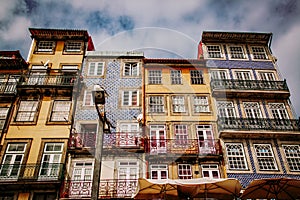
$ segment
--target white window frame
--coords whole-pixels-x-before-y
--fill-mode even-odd
[[[45,143],[45,144],[42,157],[40,170],[39,174],[39,178],[42,179],[57,179],[61,170],[62,170],[61,166],[62,164],[61,162],[63,149],[64,143],[55,143],[49,142],[51,143]],[[50,146],[52,146],[53,149],[48,150],[47,148]],[[58,147],[59,147],[59,149],[55,149]]]
[[[36,53],[37,52],[52,53],[54,50],[56,43],[55,41],[41,40],[39,41],[37,41]]]
[[[256,119],[262,118],[262,114],[260,106],[261,105],[257,102],[243,102],[243,104],[245,115],[247,118]]]
[[[90,62],[88,66],[88,76],[103,76],[104,74],[104,70],[105,62]]]
[[[126,91],[122,91],[122,106],[139,106],[139,98],[140,94],[139,90],[124,90]],[[136,98],[136,102],[134,104],[134,98]]]
[[[286,162],[289,168],[289,171],[294,172],[300,172],[300,146],[298,145],[282,145],[283,147],[284,155],[285,153]]]
[[[276,161],[271,144],[253,144],[253,146],[255,153],[259,170],[264,171],[274,171],[278,170],[277,162]],[[268,166],[272,165],[273,164],[272,168],[270,169]],[[258,149],[259,148],[261,149]]]
[[[162,70],[149,70],[148,73],[148,84],[154,84],[152,85],[158,84],[162,84]]]
[[[83,102],[83,106],[93,106],[95,105],[94,102],[92,91],[85,90],[84,95]]]
[[[221,45],[213,44],[207,44],[206,46],[207,58],[212,59],[223,59],[224,57],[224,56],[223,52],[222,47]],[[217,56],[216,57],[215,55],[219,55]],[[215,56],[211,56],[212,55],[213,55]],[[217,48],[219,49],[216,49]]]
[[[0,133],[1,135],[1,131],[4,127],[6,120],[9,109],[8,107],[0,107]]]
[[[234,70],[235,79],[238,80],[253,80],[252,72],[249,70],[236,70],[235,72]]]
[[[50,119],[51,122],[69,122],[70,118],[70,114],[71,110],[72,101],[60,100],[54,100],[53,103]]]
[[[203,164],[201,165],[202,173],[202,177],[204,178],[219,179],[220,177],[219,166],[216,164]],[[217,178],[214,177],[214,173],[216,173],[217,171]],[[205,172],[209,173],[208,174],[208,176],[205,176]]]
[[[184,124],[174,124],[174,132],[175,144],[180,146],[181,145],[185,145],[189,144],[189,140],[188,142],[189,136],[188,136],[189,134],[188,125]]]
[[[180,70],[171,70],[170,72],[171,84],[174,85],[178,85],[182,84],[182,71]]]
[[[236,112],[234,104],[232,101],[219,101],[217,102],[218,108],[218,114],[220,117],[231,118],[235,118],[236,116]]]
[[[248,164],[247,162],[243,144],[241,143],[225,143],[226,152],[227,160],[227,165],[229,170],[233,170],[234,171],[238,170],[239,171],[243,171],[248,170]],[[230,148],[233,149],[234,150],[229,151]],[[236,146],[235,147],[237,148],[231,148],[232,147]],[[230,154],[228,153],[231,152]]]
[[[197,85],[204,84],[204,78],[203,71],[201,70],[190,70],[190,77],[191,81],[190,79],[192,85]]]
[[[186,107],[185,96],[179,95],[174,96],[170,97],[172,98],[172,112],[175,113],[185,113],[186,111]]]
[[[168,165],[162,164],[151,164],[150,167],[150,178],[152,179],[159,180],[163,180],[168,179]],[[157,172],[155,173],[157,173],[157,178],[154,178],[153,173]],[[166,178],[163,178],[162,173],[165,173],[166,174]]]
[[[137,62],[126,62],[124,63],[123,76],[127,77],[128,76],[139,76],[140,72],[139,71],[139,63]]]
[[[269,59],[267,53],[267,52],[264,46],[250,46],[251,58],[254,60],[267,60]],[[253,48],[261,49],[264,51],[254,51]]]
[[[165,100],[164,96],[149,96],[149,108],[148,112],[151,113],[164,113],[165,111]]]
[[[178,175],[179,179],[192,179],[192,165],[190,164],[178,164]]]
[[[267,81],[276,81],[275,75],[274,72],[265,72],[259,71],[261,72],[258,72],[260,80]]]
[[[37,112],[38,114],[39,105],[39,101],[37,100],[21,100],[19,104],[19,106],[16,114],[15,121],[16,122],[33,122],[36,120]]]
[[[79,41],[66,41],[64,45],[65,45],[64,48],[64,52],[73,53],[81,52],[83,47],[83,42]]]
[[[274,120],[275,119],[289,119],[289,117],[284,103],[268,103],[268,106]]]
[[[197,95],[198,96],[193,96],[193,112],[196,113],[205,113],[210,112],[209,104],[208,99],[208,97],[207,96],[203,96]]]
[[[229,54],[229,58],[232,60],[243,60],[248,59],[248,57],[244,46],[242,45],[228,45],[227,48],[227,50]],[[237,48],[240,48],[241,51],[237,51]],[[236,48],[235,49],[233,52],[232,48]],[[241,57],[238,55],[242,55]]]
[[[211,73],[211,77],[212,81],[214,79],[224,80],[228,79],[228,71],[226,70],[211,70],[210,75]]]

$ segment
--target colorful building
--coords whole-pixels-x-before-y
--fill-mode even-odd
[[[3,143],[3,147],[1,153],[1,180],[2,184],[1,189],[13,196],[12,199],[54,199],[58,198],[62,178],[65,166],[66,155],[71,126],[73,120],[74,102],[72,98],[77,92],[80,82],[78,73],[81,68],[83,58],[87,49],[93,49],[91,39],[86,30],[39,29],[30,28],[32,43],[28,56],[29,70],[22,74],[20,82],[17,86],[17,98],[15,102],[12,117]]]
[[[218,134],[223,143],[226,173],[229,178],[235,178],[239,180],[244,188],[254,179],[286,177],[299,179],[300,165],[300,145],[299,141],[300,133],[299,120],[296,119],[289,99],[290,93],[285,80],[281,77],[277,67],[276,59],[272,53],[271,48],[272,33],[234,32],[203,32],[201,41],[199,47],[198,57],[206,59],[206,65],[209,69],[211,90],[212,96],[216,107],[217,113]]]

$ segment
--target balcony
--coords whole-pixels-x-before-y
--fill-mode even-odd
[[[9,82],[5,83],[3,82],[1,83],[0,84],[0,94],[3,95],[15,95],[17,91],[16,89],[17,83],[15,82]]]
[[[104,180],[100,180],[99,189],[99,198],[102,199],[108,199],[112,198],[116,199],[121,198],[131,198],[135,193],[137,189],[138,180],[122,179],[108,179]],[[92,181],[78,180],[69,180],[64,182],[62,186],[61,197],[63,199],[74,199],[91,198],[91,195]]]
[[[243,80],[223,79],[215,79],[211,81],[211,88],[214,96],[222,96],[226,95],[226,97],[254,97],[275,98],[287,98],[291,95],[290,94],[288,87],[285,80],[283,81],[275,81],[253,80]]]
[[[229,130],[244,131],[253,131],[257,130],[276,131],[283,132],[294,131],[300,131],[300,125],[299,120],[295,119],[279,119],[257,118],[218,118],[218,123],[219,131]]]
[[[15,181],[47,181],[57,181],[61,180],[63,173],[63,164],[59,163],[52,164],[46,163],[44,164],[28,164],[24,165],[16,164],[4,164],[0,165],[0,182]]]

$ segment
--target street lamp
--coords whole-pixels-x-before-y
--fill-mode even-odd
[[[104,123],[106,123],[105,112],[104,108],[105,100],[105,90],[101,87],[99,85],[95,85],[93,90],[92,92],[94,100],[95,105],[99,119],[98,134],[96,138],[95,156],[94,167],[93,179],[91,197],[92,200],[97,200],[99,195],[99,188],[101,172],[102,159],[103,139],[104,134],[103,133],[104,127]],[[100,110],[100,107],[102,107],[102,110]]]

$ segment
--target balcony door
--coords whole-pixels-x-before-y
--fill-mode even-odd
[[[118,135],[117,136],[117,141],[120,146],[125,147],[136,147],[138,144],[138,140],[139,136],[138,134],[139,128],[139,124],[137,123],[121,123],[120,126],[120,131]]]
[[[46,179],[57,179],[59,178],[59,174],[61,170],[61,160],[63,148],[63,143],[46,143],[45,145],[40,168],[39,178]]]
[[[70,186],[70,196],[73,197],[89,197],[91,196],[91,192],[93,175],[93,168],[94,170],[93,162],[91,161],[82,161],[78,162],[75,162],[74,165],[72,176],[72,180]]]
[[[212,129],[211,125],[197,125],[196,127],[197,133],[199,150],[200,154],[215,154],[216,150],[215,147],[215,143]]]
[[[118,175],[117,192],[117,196],[120,197],[131,197],[135,192],[137,188],[137,182],[139,177],[138,174],[139,174],[138,169],[138,162],[133,160],[131,161],[119,161],[118,164]]]
[[[32,70],[30,73],[30,74],[28,82],[29,85],[43,85],[45,84],[46,76],[46,70]]]
[[[150,128],[150,152],[153,153],[166,153],[166,136],[165,125],[151,125]]]
[[[26,147],[26,144],[22,143],[18,143],[14,144],[8,144],[4,157],[1,167],[0,172],[0,179],[17,179],[19,175],[22,162],[23,162],[24,155]]]
[[[95,122],[94,124],[81,124],[80,138],[82,143],[81,145],[84,147],[95,147],[96,136],[97,132],[98,126]]]

